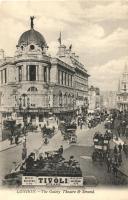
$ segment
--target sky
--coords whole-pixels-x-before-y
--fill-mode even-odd
[[[46,0],[39,1],[35,0],[23,1],[4,1],[0,0],[0,49],[5,49],[5,56],[14,56],[18,40],[22,33],[30,29],[30,16],[35,16],[34,24],[35,30],[36,30],[43,34],[49,47],[49,52],[54,56],[57,51],[59,34],[62,33],[62,43],[69,47],[72,43],[72,51],[79,55],[79,59],[84,65],[90,75],[89,80],[89,84],[98,87],[102,90],[117,90],[119,78],[124,69],[125,64],[128,63],[128,0],[84,0],[80,1],[76,0],[58,0],[44,1]]]

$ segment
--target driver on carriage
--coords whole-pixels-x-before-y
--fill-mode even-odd
[[[61,157],[63,153],[63,147],[62,144],[58,150],[59,155],[60,154]]]

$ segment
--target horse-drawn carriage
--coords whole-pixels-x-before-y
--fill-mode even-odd
[[[47,138],[45,137],[49,138],[53,137],[53,136],[55,133],[55,127],[51,127],[53,128],[49,127],[43,126],[45,127],[41,128],[42,136],[43,138]]]
[[[63,122],[59,127],[60,127],[60,130],[64,140],[68,140],[69,142],[69,144],[74,143],[78,142],[77,141],[76,131],[77,127],[76,123],[72,122],[68,123]]]
[[[101,162],[105,160],[106,158],[107,153],[110,149],[110,145],[109,142],[111,138],[110,139],[109,135],[105,134],[105,135],[99,133],[95,133],[94,137],[93,138],[94,146],[94,150],[92,156],[92,160],[95,161],[99,161]]]

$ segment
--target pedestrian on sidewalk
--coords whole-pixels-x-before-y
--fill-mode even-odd
[[[128,157],[128,147],[126,143],[127,142],[124,142],[123,147],[123,151],[126,157],[127,159]]]
[[[128,125],[127,123],[125,131],[125,136],[127,140],[128,137]]]
[[[121,124],[122,137],[123,136],[125,135],[126,122],[124,119]]]
[[[122,155],[123,154],[119,153],[118,158],[118,163],[120,167],[122,163]]]
[[[120,154],[122,150],[122,146],[121,143],[118,145],[119,152]]]
[[[9,137],[10,143],[11,146],[13,142],[13,138],[12,133]]]
[[[114,162],[112,166],[113,170],[113,173],[116,178],[117,176],[118,170],[118,166],[117,162]]]
[[[25,160],[27,156],[27,149],[24,145],[22,151],[22,160]]]
[[[115,144],[114,151],[113,149],[114,154],[117,154],[118,152],[117,146]]]
[[[18,138],[16,134],[15,139],[15,143],[17,146],[18,142]]]
[[[26,147],[26,136],[23,136],[23,147]]]
[[[83,126],[83,121],[81,119],[80,126],[81,131]]]
[[[112,158],[108,157],[106,162],[107,166],[107,171],[108,173],[111,172],[111,159]]]

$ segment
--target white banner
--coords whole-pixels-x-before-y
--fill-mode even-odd
[[[49,186],[83,186],[83,177],[48,177],[38,176],[40,177],[32,176],[23,176],[22,179],[22,185],[34,185]]]

